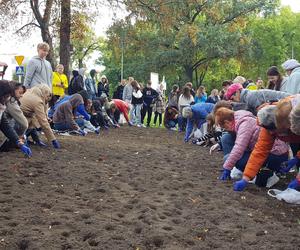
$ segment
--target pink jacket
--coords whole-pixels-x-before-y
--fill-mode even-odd
[[[252,151],[258,139],[260,128],[257,124],[256,117],[250,112],[241,110],[235,112],[234,117],[235,122],[234,131],[236,134],[236,139],[235,144],[233,148],[223,166],[225,168],[230,170],[234,167],[236,163],[243,155],[245,151]],[[279,140],[276,140],[272,149],[271,153],[276,155],[280,155],[284,154],[288,152],[288,148],[287,144]]]

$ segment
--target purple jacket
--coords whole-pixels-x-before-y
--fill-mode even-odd
[[[233,148],[223,166],[226,169],[230,170],[234,167],[236,163],[243,155],[245,151],[252,151],[258,139],[260,128],[257,124],[256,118],[250,111],[239,110],[234,113],[234,120],[235,122],[234,131],[236,134],[236,139],[235,144]],[[280,155],[284,154],[288,152],[288,148],[287,144],[279,140],[276,140],[272,149],[271,153],[276,155]]]

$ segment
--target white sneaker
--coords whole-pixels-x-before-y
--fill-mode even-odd
[[[177,128],[176,127],[172,127],[171,129],[170,127],[170,130],[175,131],[177,131]]]
[[[140,128],[141,127],[143,126],[140,124],[135,125]]]
[[[140,126],[144,128],[146,128],[146,125],[142,124]]]

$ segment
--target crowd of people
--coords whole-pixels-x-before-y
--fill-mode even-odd
[[[97,72],[93,69],[85,77],[85,69],[73,70],[70,82],[64,72],[64,66],[59,64],[53,73],[50,63],[46,59],[49,49],[48,44],[42,43],[37,46],[38,55],[29,60],[26,72],[24,84],[4,80],[0,80],[0,129],[7,139],[0,146],[1,152],[19,148],[27,156],[32,156],[31,144],[46,148],[47,144],[41,138],[41,131],[55,149],[62,147],[55,136],[60,133],[68,133],[84,136],[89,132],[98,135],[102,129],[118,128],[126,122],[129,126],[148,127],[154,124],[167,129],[184,133],[184,143],[190,142],[196,146],[209,146],[211,155],[216,150],[222,151],[225,156],[220,181],[235,180],[234,191],[243,191],[249,183],[270,187],[289,172],[300,169],[300,64],[293,58],[281,64],[288,77],[283,77],[278,67],[272,66],[267,71],[268,83],[265,87],[261,78],[257,78],[256,82],[240,76],[223,82],[221,91],[214,89],[207,95],[205,87],[201,86],[195,91],[190,81],[181,88],[175,84],[166,98],[163,84],[159,84],[157,88],[153,90],[151,80],[145,86],[131,77],[122,80],[111,97],[109,81],[103,74],[97,84],[96,79]],[[300,173],[287,187],[295,189],[300,188]]]

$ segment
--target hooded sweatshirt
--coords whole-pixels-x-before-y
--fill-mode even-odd
[[[206,118],[209,113],[211,113],[214,107],[214,104],[208,103],[199,103],[191,106],[193,116],[192,118],[188,118],[187,121],[186,131],[185,138],[186,142],[188,140],[192,132],[194,124],[195,123],[197,124],[197,128],[200,129],[202,125],[206,122]]]
[[[285,91],[290,94],[299,94],[300,92],[300,67],[294,68],[291,74],[287,79],[287,81],[284,87],[284,91]]]
[[[32,124],[35,118],[43,130],[48,141],[52,141],[56,139],[50,126],[47,117],[47,103],[50,98],[51,94],[51,89],[46,85],[38,85],[25,92],[24,96],[20,99],[21,105],[21,109],[23,113],[29,122],[29,128],[31,124],[32,125],[34,126],[36,124]]]
[[[254,148],[258,139],[260,131],[260,127],[257,124],[256,117],[252,113],[247,111],[239,110],[234,113],[234,131],[233,131],[236,135],[235,145],[234,146],[223,166],[226,170],[227,169],[231,170],[239,159],[242,157],[245,151],[252,151]],[[288,152],[288,147],[283,141],[276,140],[276,142],[273,146],[271,153],[276,155],[280,155],[284,154]],[[263,163],[261,163],[260,168]]]
[[[78,94],[74,94],[68,101],[58,106],[53,116],[53,122],[57,124],[65,124],[69,127],[73,129],[78,130],[79,128],[74,119],[74,110],[80,105],[84,103],[83,100],[82,96]]]
[[[53,74],[51,65],[46,59],[42,59],[38,56],[34,56],[29,62],[26,68],[26,72],[25,76],[24,85],[28,89],[40,84],[45,84],[50,87],[51,90],[52,88],[52,80]]]
[[[288,96],[290,96],[290,94],[283,92],[266,89],[259,90],[255,90],[251,91],[246,89],[242,89],[241,94],[241,98],[240,102],[246,104],[246,109],[254,114],[258,113],[257,112],[257,108],[261,105],[267,102],[272,101],[280,100]]]

